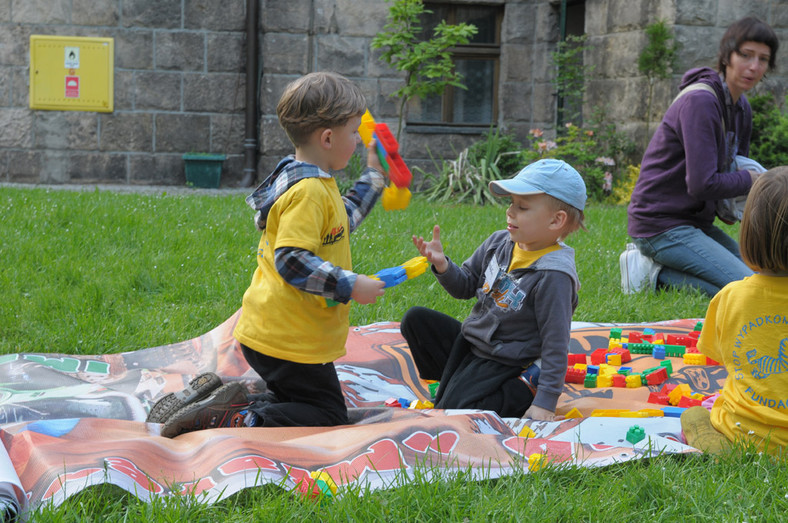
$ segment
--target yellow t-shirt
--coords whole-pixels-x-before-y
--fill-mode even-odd
[[[554,251],[560,250],[560,245],[556,244],[537,251],[527,251],[519,247],[517,243],[515,243],[513,248],[512,259],[507,272],[510,272],[516,269],[527,268],[537,260],[544,255]]]
[[[294,185],[274,203],[268,215],[266,227],[259,244],[256,269],[250,286],[244,294],[242,312],[234,332],[235,338],[250,348],[272,357],[295,362],[315,364],[331,362],[344,355],[349,326],[349,304],[339,304],[328,307],[324,298],[300,290],[285,282],[275,269],[274,252],[279,247],[295,247],[305,249],[343,269],[352,270],[350,250],[348,218],[344,203],[333,178],[308,178]]]
[[[721,395],[711,410],[711,424],[730,440],[742,437],[759,445],[768,436],[770,450],[777,445],[784,447],[788,444],[788,277],[773,277],[757,274],[727,285],[711,300],[698,344],[699,351],[724,364],[728,373]]]

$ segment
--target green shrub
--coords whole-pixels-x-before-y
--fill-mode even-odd
[[[750,147],[750,157],[762,164],[766,169],[781,165],[788,165],[788,114],[778,104],[774,95],[770,93],[765,93],[752,96],[749,100],[753,111],[753,129]]]

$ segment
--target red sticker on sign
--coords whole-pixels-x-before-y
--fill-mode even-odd
[[[65,76],[65,98],[79,98],[79,76]]]

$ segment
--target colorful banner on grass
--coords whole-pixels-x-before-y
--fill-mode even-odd
[[[211,332],[186,342],[125,353],[93,356],[54,354],[19,354],[0,356],[0,508],[5,500],[21,512],[44,503],[57,504],[90,485],[111,482],[142,498],[190,493],[209,503],[246,488],[271,483],[294,489],[310,472],[325,471],[339,485],[339,496],[350,487],[385,488],[408,480],[418,466],[437,476],[453,470],[472,471],[473,478],[492,478],[527,469],[534,458],[583,466],[598,466],[665,453],[695,452],[681,443],[678,418],[580,418],[549,422],[501,418],[492,412],[395,409],[380,406],[390,397],[428,400],[428,385],[419,379],[397,322],[385,322],[350,329],[347,355],[336,363],[353,423],[347,426],[327,427],[217,429],[186,434],[172,440],[159,436],[159,426],[143,422],[152,403],[166,393],[179,390],[196,374],[213,370],[226,381],[242,381],[252,393],[264,391],[264,383],[248,368],[232,335],[237,314]],[[557,411],[560,416],[575,408],[588,417],[593,409],[641,409],[658,407],[647,402],[649,393],[661,386],[633,388],[591,388],[567,383]],[[719,390],[726,375],[722,366],[685,366],[680,358],[672,358],[672,383],[688,383],[693,391],[707,394]],[[570,353],[589,353],[608,344],[610,325],[574,324]],[[662,333],[685,334],[695,326],[695,319],[620,327],[626,332],[651,327]],[[651,356],[635,355],[629,364],[636,373],[659,364]],[[648,437],[634,444],[626,440],[627,431],[637,423]]]

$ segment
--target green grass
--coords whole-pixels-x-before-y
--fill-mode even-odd
[[[3,218],[0,224],[0,354],[20,352],[91,354],[135,350],[182,341],[208,332],[236,311],[253,272],[259,236],[242,196],[149,195],[0,188]],[[373,520],[479,521],[494,520],[598,521],[603,520],[777,520],[788,506],[788,469],[784,464],[752,452],[736,451],[722,458],[669,456],[597,469],[552,469],[487,481],[469,481],[463,473],[436,483],[419,476],[413,483],[378,492],[354,492],[324,506],[305,502],[273,486],[245,490],[216,505],[207,506],[190,499],[143,502],[111,485],[97,486],[67,500],[62,506],[36,513],[35,521],[164,521]],[[632,322],[703,316],[708,299],[694,292],[677,291],[625,296],[619,290],[618,256],[627,241],[625,209],[621,207],[590,206],[587,213],[588,232],[578,232],[567,241],[577,250],[577,263],[582,285],[576,321]],[[505,225],[503,207],[437,206],[416,199],[406,211],[385,212],[378,207],[352,237],[355,271],[368,273],[399,264],[418,254],[410,241],[411,234],[428,235],[434,223],[440,224],[447,254],[460,263],[493,231]],[[435,308],[462,320],[473,303],[450,299],[429,273],[391,289],[374,305],[352,307],[351,324],[400,319],[407,308],[416,304]]]

